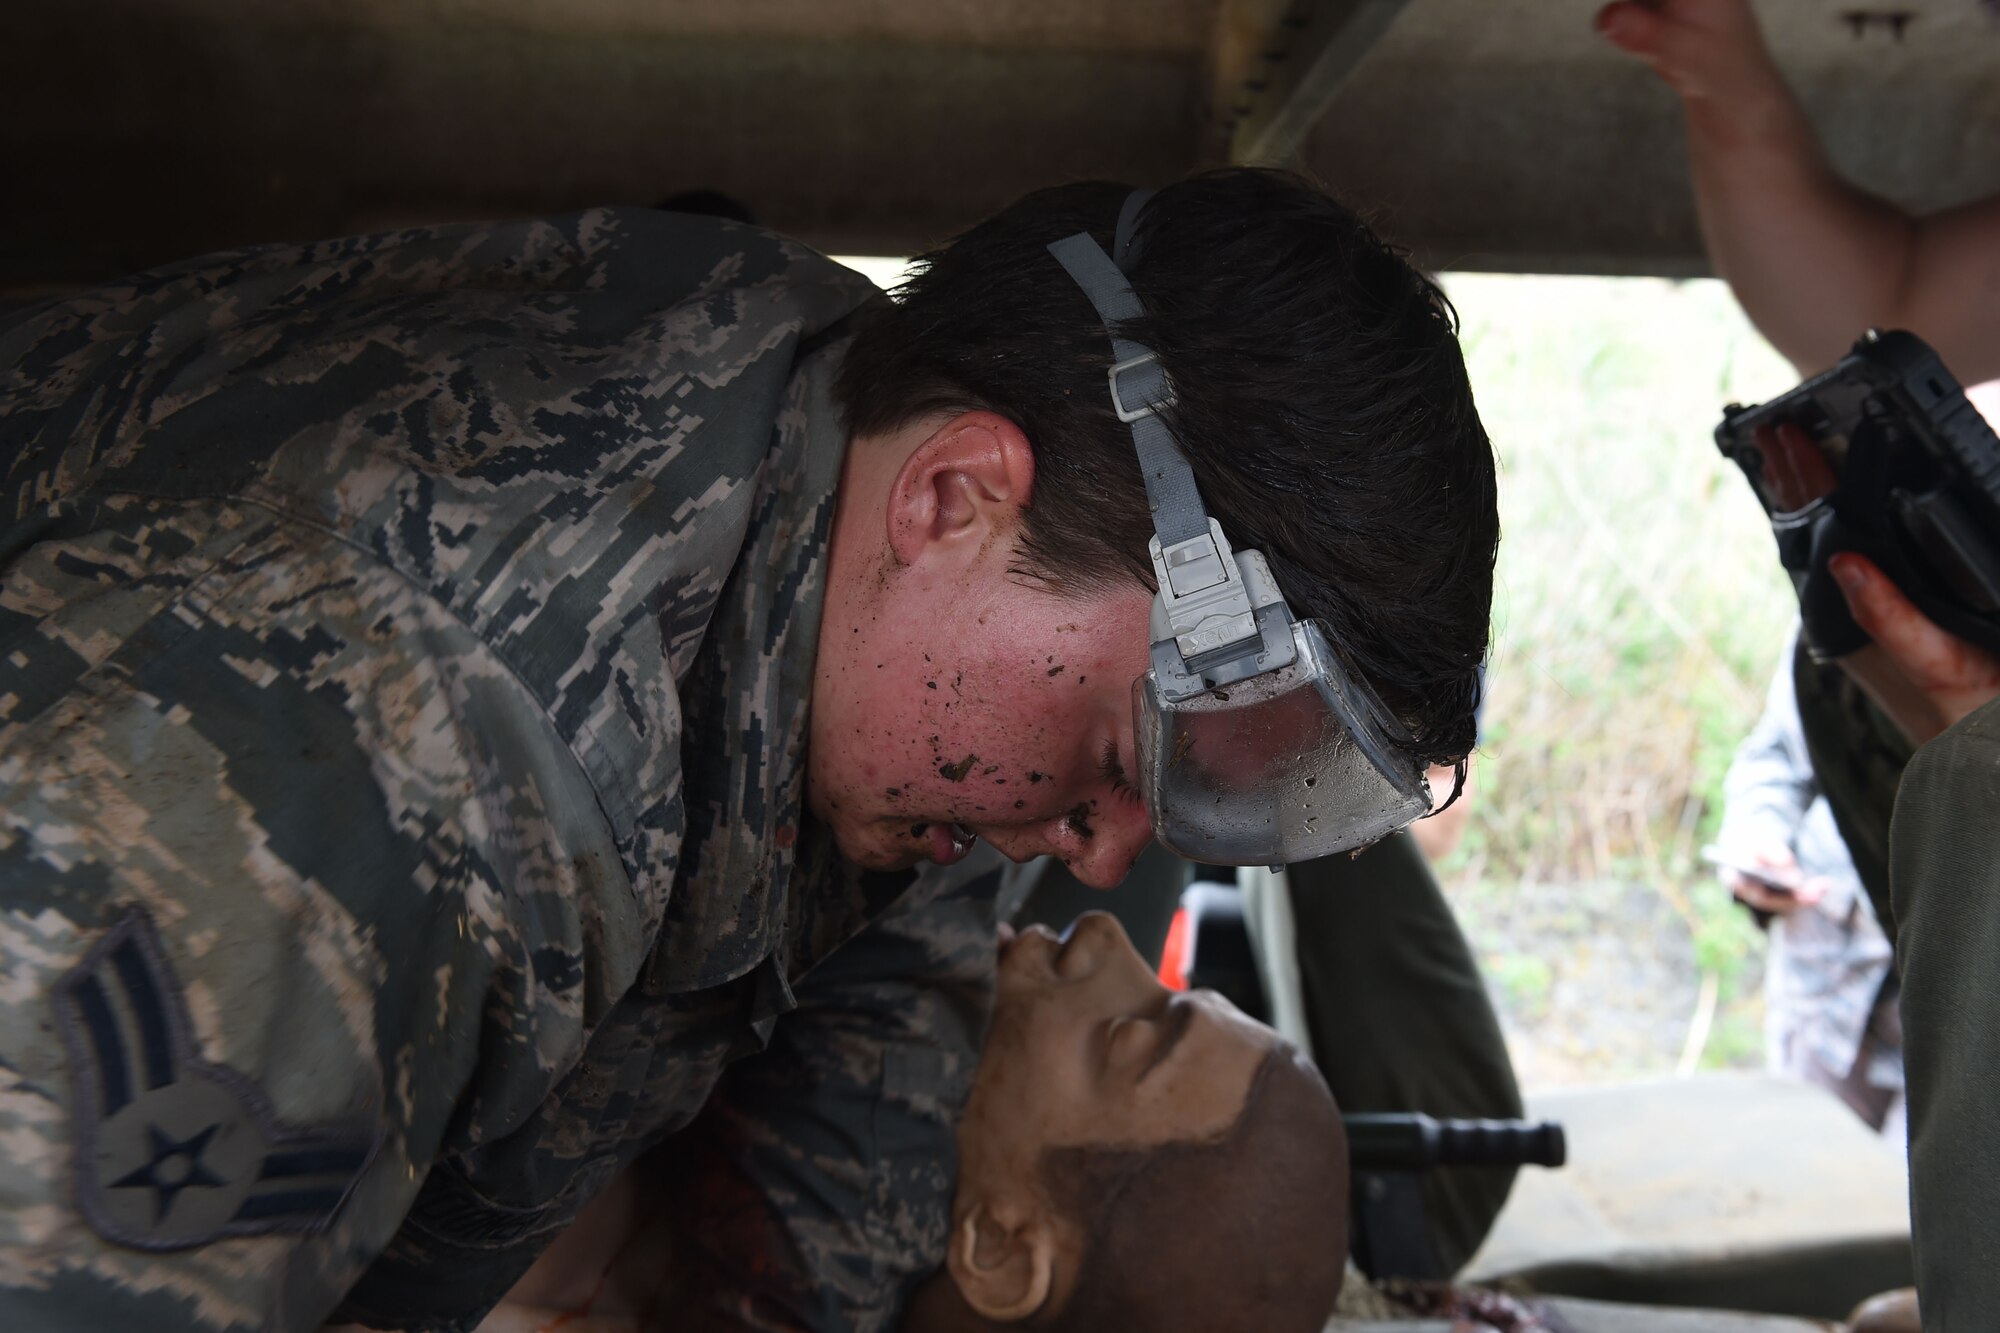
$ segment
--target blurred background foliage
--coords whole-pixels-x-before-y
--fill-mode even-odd
[[[1716,282],[1453,274],[1443,280],[1459,311],[1471,381],[1499,460],[1502,527],[1488,691],[1467,836],[1439,871],[1487,967],[1527,1082],[1567,1081],[1760,1062],[1762,939],[1698,857],[1720,818],[1721,782],[1736,744],[1752,725],[1797,609],[1757,502],[1711,441],[1724,404],[1773,397],[1797,380]]]

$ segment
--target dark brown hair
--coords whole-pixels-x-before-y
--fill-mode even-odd
[[[1456,316],[1440,290],[1321,189],[1288,172],[1228,168],[1161,188],[1140,214],[1131,281],[1148,314],[1122,331],[1156,351],[1178,392],[1167,421],[1192,465],[1205,502],[1236,546],[1263,550],[1296,613],[1328,622],[1340,650],[1412,732],[1414,752],[1430,763],[1453,763],[1472,749],[1498,530],[1494,467],[1456,341]],[[918,261],[913,277],[866,317],[844,361],[837,389],[851,433],[885,434],[936,412],[993,409],[1019,425],[1036,451],[1038,476],[1023,528],[1021,573],[1061,590],[1135,577],[1150,587],[1150,516],[1129,432],[1110,411],[1108,335],[1087,298],[1046,250],[1047,243],[1086,230],[1108,249],[1127,185],[1096,182],[1038,191]]]

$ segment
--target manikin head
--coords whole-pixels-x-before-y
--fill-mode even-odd
[[[1317,1331],[1332,1308],[1345,1262],[1348,1174],[1342,1121],[1322,1080],[1294,1048],[1211,992],[1176,993],[1160,986],[1112,918],[1092,912],[1062,940],[1036,927],[1003,947],[993,1025],[959,1132],[959,1174],[944,1269],[917,1296],[906,1324],[912,1333],[980,1333],[1003,1328],[1272,1333]]]
[[[851,435],[832,535],[810,722],[808,801],[851,861],[883,869],[961,856],[975,834],[1015,859],[1053,853],[1087,884],[1116,884],[1152,834],[1136,791],[1132,683],[1148,667],[1152,524],[1130,432],[1110,410],[1107,331],[1089,301],[1045,247],[1082,230],[1108,245],[1127,187],[1093,183],[1036,193],[920,261],[917,276],[865,320],[844,358],[837,390]],[[1284,173],[1233,169],[1162,188],[1140,214],[1131,283],[1149,313],[1129,332],[1157,353],[1178,393],[1167,418],[1210,512],[1236,547],[1262,550],[1295,613],[1325,621],[1340,652],[1406,726],[1418,759],[1453,765],[1470,750],[1497,535],[1493,459],[1472,403],[1449,307],[1438,289],[1317,188]]]

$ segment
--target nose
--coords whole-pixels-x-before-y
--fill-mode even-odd
[[[1137,857],[1153,839],[1152,827],[1144,809],[1121,802],[1099,803],[1098,811],[1089,822],[1090,832],[1085,836],[1069,819],[1058,820],[1053,838],[1055,852],[1079,881],[1094,888],[1109,889],[1121,884]]]
[[[1100,986],[1114,986],[1125,996],[1121,1003],[1140,1006],[1167,994],[1155,975],[1152,967],[1139,953],[1122,925],[1109,913],[1093,910],[1079,915],[1064,936],[1068,943],[1059,956],[1059,971],[1071,979],[1087,979]]]

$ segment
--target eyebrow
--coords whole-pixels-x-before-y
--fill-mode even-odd
[[[1195,1016],[1195,1004],[1185,999],[1171,1001],[1170,1011],[1164,1023],[1164,1031],[1137,1077],[1142,1082],[1152,1071],[1165,1062],[1188,1032]]]

